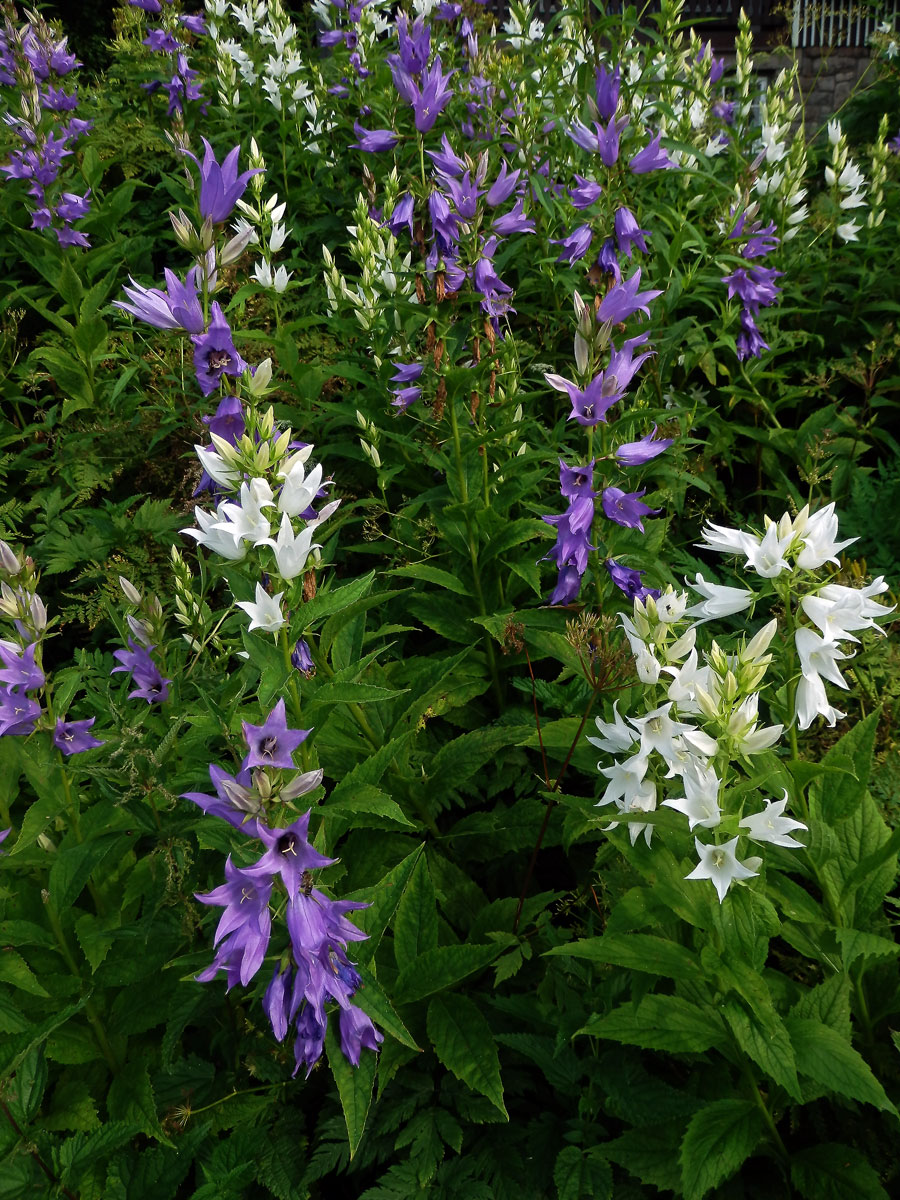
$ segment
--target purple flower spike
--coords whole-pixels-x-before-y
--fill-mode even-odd
[[[214,301],[211,307],[211,322],[205,333],[192,335],[191,339],[194,345],[194,364],[198,384],[206,397],[218,387],[223,374],[238,376],[249,366],[234,347],[230,328],[218,303]]]
[[[602,193],[603,189],[598,183],[576,174],[577,186],[568,190],[573,207],[577,210],[583,210],[594,205]]]
[[[154,647],[143,648],[128,637],[128,650],[121,649],[114,652],[113,657],[121,664],[111,670],[111,674],[122,672],[130,673],[137,687],[128,694],[128,698],[143,698],[150,704],[164,702],[168,699],[170,680],[164,679],[149,653]]]
[[[650,235],[650,231],[639,228],[638,223],[633,214],[627,207],[622,207],[617,210],[614,220],[615,235],[619,252],[626,254],[631,259],[634,245],[642,252],[647,253],[645,238]]]
[[[606,487],[602,494],[602,507],[607,518],[624,527],[637,528],[643,533],[644,529],[642,518],[648,515],[656,515],[661,509],[653,509],[641,502],[641,497],[646,493],[646,489],[633,493],[627,493],[616,487]]]
[[[368,153],[376,153],[393,149],[399,143],[399,138],[393,131],[386,129],[367,130],[355,121],[354,130],[358,140],[356,143],[352,143],[350,148],[359,150]]]
[[[32,643],[20,654],[13,649],[8,648],[7,644],[0,642],[0,660],[3,664],[3,668],[0,672],[0,680],[10,687],[19,688],[25,691],[35,690],[44,686],[45,678],[43,671],[35,663],[36,643]]]
[[[343,1053],[353,1066],[358,1066],[362,1047],[376,1051],[383,1040],[383,1035],[376,1029],[367,1015],[355,1005],[350,1004],[345,1008],[341,1009],[339,1017],[341,1048]]]
[[[550,240],[562,247],[557,262],[573,263],[581,260],[589,251],[593,235],[591,225],[583,224],[575,229],[569,236],[559,241]]]
[[[641,269],[639,268],[634,274],[622,283],[612,288],[600,304],[597,313],[597,320],[602,323],[608,321],[616,324],[624,321],[636,312],[641,311],[649,317],[649,302],[662,294],[661,290],[638,291],[641,278]]]
[[[296,1076],[301,1066],[307,1066],[307,1078],[312,1068],[322,1055],[326,1029],[325,1023],[319,1021],[311,1005],[306,1004],[297,1019],[297,1036],[294,1049],[296,1066],[292,1075]]]
[[[653,430],[641,440],[620,445],[615,452],[615,457],[620,464],[627,466],[641,465],[661,454],[673,444],[673,439],[655,439],[657,428],[655,424]]]
[[[53,745],[67,756],[101,746],[104,742],[95,738],[88,732],[95,722],[95,717],[85,720],[70,722],[58,720],[52,736]]]
[[[296,642],[294,650],[291,655],[291,662],[293,667],[300,672],[307,678],[314,676],[316,672],[316,667],[307,642],[301,638]]]
[[[307,838],[310,813],[307,812],[286,828],[270,830],[260,822],[257,832],[267,849],[260,859],[246,870],[254,878],[272,878],[279,874],[294,908],[294,902],[311,901],[311,897],[302,895],[303,876],[306,872],[333,864],[335,860],[322,855],[312,847]],[[325,910],[314,902],[302,905],[301,924],[319,929],[319,923],[326,921]],[[310,935],[308,928],[303,940],[291,934],[295,945],[310,946]],[[360,940],[366,936],[346,922]],[[292,925],[291,910],[286,916],[289,932]],[[322,935],[315,948],[326,938]],[[351,901],[341,903],[354,907]],[[329,902],[336,905],[342,902]]]
[[[648,145],[632,157],[628,164],[631,171],[636,174],[648,173],[657,170],[673,168],[677,165],[669,158],[667,152],[660,146],[660,135],[656,134]]]
[[[255,726],[246,722],[242,723],[243,734],[249,751],[242,765],[243,769],[255,767],[276,767],[290,769],[294,768],[293,753],[308,736],[311,730],[292,730],[287,727],[286,720],[285,701],[281,698],[262,726]]]
[[[411,193],[403,193],[398,199],[389,218],[384,223],[394,236],[398,236],[404,227],[408,228],[411,237],[413,233],[414,209],[414,198]]]
[[[261,167],[238,174],[237,170],[240,147],[236,146],[229,152],[221,164],[217,162],[212,148],[206,138],[202,138],[205,150],[202,163],[189,150],[182,151],[195,162],[200,170],[201,182],[199,204],[201,216],[215,224],[225,221],[231,216],[237,201],[243,194],[249,180],[253,175],[261,173]]]
[[[447,75],[443,75],[441,59],[438,54],[430,68],[422,73],[421,78],[422,87],[413,104],[416,129],[421,133],[428,132],[433,126],[438,116],[448,104],[454,93],[448,86],[450,79],[455,72],[451,70]]]
[[[39,704],[12,688],[0,689],[0,736],[26,736],[33,732],[36,723],[41,713]]]
[[[223,906],[225,910],[220,919],[215,936],[216,954],[213,963],[196,977],[201,983],[210,980],[221,970],[226,970],[229,989],[237,983],[247,986],[262,965],[271,935],[271,920],[268,903],[272,887],[272,877],[260,878],[233,865],[229,855],[225,867],[226,883],[206,894],[196,894],[196,898],[203,904]]]
[[[596,88],[596,101],[598,112],[602,120],[609,121],[614,117],[618,106],[620,87],[620,69],[617,64],[613,72],[608,72],[602,65],[597,68],[595,76]]]
[[[645,599],[650,596],[657,598],[661,595],[661,590],[644,587],[642,581],[643,571],[628,568],[608,558],[605,564],[613,583],[631,599]]]
[[[201,334],[204,329],[204,320],[196,286],[197,268],[190,268],[184,284],[167,268],[164,272],[168,291],[152,288],[144,288],[131,278],[132,287],[123,289],[130,303],[114,301],[113,307],[118,307],[156,328],[163,329],[182,329],[192,334]]]
[[[500,173],[494,183],[488,191],[485,200],[490,207],[496,207],[503,203],[511,196],[517,185],[521,172],[517,170],[510,172],[506,161],[502,160]]]
[[[184,793],[182,797],[196,804],[206,813],[224,820],[250,837],[258,837],[258,820],[256,815],[260,807],[259,795],[252,789],[252,777],[249,769],[242,769],[234,778],[214,763],[209,768],[210,777],[216,791],[216,797],[201,793]]]

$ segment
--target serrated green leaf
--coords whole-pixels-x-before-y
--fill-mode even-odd
[[[596,1154],[576,1146],[567,1146],[558,1154],[554,1168],[554,1182],[559,1200],[608,1200],[612,1195],[613,1179],[608,1163]]]
[[[684,1121],[678,1120],[656,1121],[651,1127],[630,1130],[614,1140],[602,1143],[602,1151],[609,1160],[621,1166],[643,1183],[665,1191],[676,1193],[681,1190],[681,1176],[678,1166],[678,1154],[684,1131]]]
[[[888,1193],[883,1189],[876,1173],[860,1152],[852,1147],[828,1142],[793,1153],[791,1159],[791,1181],[797,1192],[808,1200],[889,1200]]]
[[[630,1004],[623,1005],[604,1016],[595,1016],[578,1032],[648,1049],[662,1050],[677,1053],[699,1053],[724,1044],[727,1040],[726,1032],[716,1012],[708,1007],[700,1007],[680,997],[651,994],[643,998],[637,1007]]]
[[[328,1022],[325,1044],[328,1063],[337,1086],[346,1125],[351,1160],[355,1155],[362,1139],[372,1099],[377,1062],[377,1058],[374,1053],[364,1049],[361,1053],[359,1067],[353,1067],[343,1054],[335,1031],[336,1021]]]
[[[61,1175],[64,1184],[77,1186],[83,1174],[99,1161],[109,1156],[126,1143],[139,1131],[138,1127],[117,1121],[112,1119],[99,1130],[86,1136],[80,1133],[66,1142],[61,1155],[62,1168]]]
[[[359,943],[355,948],[354,956],[359,963],[367,963],[371,960],[387,926],[393,917],[417,860],[424,850],[423,843],[386,874],[374,887],[363,889],[346,898],[368,902],[368,907],[355,914],[355,923],[368,935],[367,940]]]
[[[418,860],[399,904],[393,926],[394,950],[397,967],[402,971],[423,953],[436,947],[438,939],[438,928],[435,890],[424,854]]]
[[[680,1157],[685,1200],[700,1200],[713,1188],[734,1174],[755,1149],[764,1131],[764,1124],[760,1111],[754,1103],[740,1099],[724,1099],[716,1101],[702,1109],[692,1117],[682,1143]]]
[[[65,810],[66,800],[61,781],[61,777],[58,772],[48,772],[46,787],[39,792],[38,799],[30,805],[26,812],[14,846],[9,852],[10,859],[33,845],[50,824],[54,820]]]
[[[351,792],[343,790],[339,793],[339,800],[335,803],[333,796],[323,804],[321,811],[326,815],[343,813],[366,814],[382,817],[389,821],[412,828],[414,824],[405,815],[399,805],[379,788],[372,785],[362,785]]]
[[[425,952],[398,975],[393,994],[397,1003],[410,1003],[451,987],[488,966],[506,947],[501,944],[465,944],[463,945],[437,947]]]
[[[153,1090],[146,1063],[139,1058],[125,1063],[112,1081],[107,1100],[108,1111],[111,1120],[134,1126],[142,1132],[163,1141],[167,1141],[162,1133],[157,1114]]]
[[[833,824],[850,816],[860,803],[867,789],[872,766],[876,733],[881,713],[880,707],[874,710],[863,720],[858,722],[826,752],[821,761],[823,766],[839,768],[846,773],[824,777],[816,786],[816,796],[822,816],[827,823]]]
[[[438,1059],[462,1082],[485,1097],[508,1119],[503,1099],[503,1090],[496,1044],[487,1021],[475,1003],[467,996],[457,994],[451,998],[435,996],[429,1004],[426,1021],[428,1034]]]
[[[696,955],[684,946],[664,938],[643,934],[618,935],[608,934],[602,937],[578,940],[553,948],[546,955],[571,956],[675,979],[695,980],[700,972],[700,964]]]
[[[41,1127],[55,1131],[89,1132],[101,1126],[96,1103],[86,1082],[79,1079],[68,1079],[60,1082],[54,1090],[50,1110],[41,1120]]]
[[[49,889],[50,899],[58,912],[63,912],[75,902],[95,869],[100,866],[104,859],[130,841],[115,834],[95,838],[89,841],[77,842],[61,847],[54,858],[49,877]]]
[[[404,578],[412,578],[432,583],[457,594],[466,596],[471,595],[470,591],[454,574],[426,563],[418,563],[407,565],[387,571],[388,575]]]
[[[798,1072],[809,1077],[832,1092],[895,1114],[896,1110],[879,1082],[863,1058],[852,1046],[850,1041],[831,1027],[817,1020],[789,1017],[786,1021]]]
[[[361,988],[354,994],[354,1001],[384,1032],[388,1033],[398,1041],[413,1050],[420,1051],[419,1047],[397,1014],[374,975],[366,966],[358,963],[357,968],[363,982]]]
[[[737,1000],[729,999],[721,1006],[722,1012],[738,1044],[747,1056],[788,1093],[790,1097],[800,1103],[802,1099],[790,1037],[782,1019],[773,1011],[756,1010],[752,1014]]]
[[[41,1104],[48,1079],[48,1070],[42,1047],[40,1044],[32,1047],[18,1065],[6,1093],[6,1099],[12,1113],[19,1125],[24,1126],[31,1122]]]
[[[11,948],[0,948],[0,981],[11,985],[30,994],[42,997],[49,997],[49,993],[40,983],[34,973],[20,954]]]
[[[841,948],[844,969],[848,971],[850,967],[858,958],[869,959],[883,959],[895,957],[900,953],[900,945],[889,939],[875,934],[841,926],[834,928],[834,935]]]

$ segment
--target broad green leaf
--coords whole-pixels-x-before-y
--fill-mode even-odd
[[[49,993],[42,985],[21,954],[11,948],[2,948],[0,952],[0,981],[30,994],[42,997],[48,997]]]
[[[62,1166],[61,1179],[66,1184],[77,1185],[85,1172],[100,1160],[107,1157],[134,1137],[139,1131],[139,1127],[113,1119],[95,1132],[88,1135],[78,1134],[66,1142],[61,1157]]]
[[[78,898],[94,870],[115,850],[129,844],[130,840],[115,834],[96,838],[92,841],[74,842],[60,848],[54,858],[49,877],[49,887],[50,899],[58,912],[65,912]]]
[[[871,933],[845,927],[835,927],[834,933],[842,952],[843,967],[847,971],[858,958],[869,959],[884,959],[894,957],[900,954],[900,945],[890,939]]]
[[[729,999],[720,1007],[741,1050],[793,1099],[799,1103],[802,1099],[790,1037],[783,1021],[774,1011],[760,1013],[747,1011],[739,1001]]]
[[[343,789],[338,802],[334,803],[334,794],[323,804],[321,811],[325,816],[343,813],[366,814],[381,817],[388,821],[409,827],[414,824],[408,819],[399,805],[379,788],[369,785],[362,785],[350,793]]]
[[[315,622],[334,613],[339,612],[367,594],[375,579],[374,571],[358,579],[331,589],[317,592],[316,596],[303,605],[302,613],[305,624],[305,630],[311,629]]]
[[[41,1104],[48,1080],[48,1069],[41,1044],[31,1048],[19,1064],[6,1094],[6,1100],[19,1125],[24,1126],[31,1122]]]
[[[840,1034],[848,1043],[851,1037],[850,980],[846,974],[836,974],[829,979],[806,992],[792,1009],[788,1021],[793,1018],[815,1020],[824,1023]]]
[[[341,1050],[336,1029],[337,1022],[333,1019],[328,1022],[325,1043],[327,1059],[338,1090],[346,1125],[351,1160],[357,1152],[363,1135],[372,1098],[377,1062],[376,1053],[362,1049],[359,1067],[353,1067]]]
[[[364,965],[357,963],[357,968],[362,979],[362,985],[354,996],[354,1001],[384,1032],[388,1033],[398,1041],[416,1052],[421,1050],[398,1015],[373,973]]]
[[[365,682],[330,681],[321,685],[316,692],[314,698],[316,704],[359,703],[370,703],[391,700],[405,693],[406,689],[392,689]]]
[[[483,945],[466,945],[438,947],[425,952],[399,974],[392,994],[397,1003],[409,1003],[451,987],[488,966],[505,948],[503,944]]]
[[[791,1181],[795,1190],[806,1200],[889,1200],[888,1194],[881,1185],[876,1173],[860,1152],[852,1147],[835,1143],[825,1143],[795,1152],[791,1158]]]
[[[765,1128],[761,1113],[753,1102],[736,1098],[718,1100],[697,1112],[691,1120],[682,1143],[680,1157],[685,1200],[700,1200],[713,1188],[736,1172],[755,1149]]]
[[[682,1141],[685,1124],[684,1120],[661,1120],[642,1128],[631,1129],[613,1141],[602,1143],[602,1150],[605,1156],[647,1185],[651,1185],[663,1192],[677,1193],[681,1191],[682,1181],[678,1163],[679,1149]],[[643,1115],[648,1121],[652,1114],[648,1111]]]
[[[460,595],[468,596],[472,593],[459,579],[457,575],[427,563],[415,563],[392,569],[387,574],[404,578],[412,578],[432,583],[440,587]]]
[[[158,1119],[154,1095],[146,1063],[138,1058],[126,1062],[113,1079],[107,1099],[107,1105],[110,1119],[135,1126],[146,1135],[165,1141]]]
[[[598,938],[584,939],[553,948],[546,954],[577,957],[674,979],[694,980],[700,973],[700,963],[695,954],[684,946],[660,937],[640,933],[625,935],[608,934]]]
[[[630,1004],[623,1005],[604,1016],[594,1016],[579,1032],[585,1034],[640,1047],[678,1053],[700,1053],[726,1043],[727,1036],[718,1014],[711,1008],[699,1006],[677,996],[651,994],[644,997],[636,1007]]]
[[[384,932],[395,913],[416,863],[424,850],[424,844],[419,846],[409,855],[393,868],[373,887],[354,893],[346,898],[367,901],[369,906],[353,915],[355,924],[369,935],[367,940],[357,944],[354,950],[354,958],[360,963],[368,963],[372,958]]]
[[[554,1182],[557,1190],[558,1200],[608,1200],[612,1197],[613,1181],[609,1166],[596,1152],[586,1151],[577,1146],[566,1146],[557,1157],[554,1169]]]
[[[896,1110],[866,1062],[846,1038],[831,1027],[816,1020],[789,1017],[786,1022],[792,1045],[798,1072],[838,1094],[895,1114]]]
[[[828,750],[821,761],[823,766],[839,768],[843,771],[852,770],[853,774],[830,775],[821,779],[816,785],[816,796],[822,816],[827,823],[833,824],[850,816],[861,802],[867,788],[872,765],[875,741],[881,711],[879,707],[855,725]]]
[[[508,1117],[503,1100],[503,1091],[496,1044],[487,1021],[475,1003],[466,996],[459,994],[450,997],[435,996],[429,1004],[427,1016],[427,1031],[438,1059],[461,1081],[488,1099],[504,1116]]]
[[[9,852],[10,858],[22,852],[34,844],[38,838],[66,807],[66,798],[61,785],[61,778],[58,772],[48,774],[46,788],[39,794],[39,798],[30,805],[24,816],[15,844]]]
[[[397,967],[401,972],[422,954],[437,947],[438,931],[436,896],[425,854],[418,860],[399,904],[393,926],[394,950]]]
[[[0,1061],[2,1065],[0,1080],[8,1078],[17,1068],[29,1052],[49,1039],[54,1031],[68,1022],[70,1018],[84,1007],[87,998],[83,997],[77,1001],[67,1006],[40,1024],[29,1028],[18,1037],[14,1039],[7,1038],[3,1043],[0,1052]],[[48,1047],[47,1058],[54,1058]]]
[[[87,1083],[80,1079],[70,1079],[59,1082],[53,1092],[52,1102],[49,1112],[41,1118],[41,1127],[51,1130],[79,1132],[90,1132],[101,1125],[96,1102]]]

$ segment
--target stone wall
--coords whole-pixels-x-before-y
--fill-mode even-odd
[[[870,50],[866,47],[825,47],[815,46],[796,50],[799,63],[799,81],[806,103],[805,124],[808,134],[816,130],[835,113],[848,98],[870,63]]]

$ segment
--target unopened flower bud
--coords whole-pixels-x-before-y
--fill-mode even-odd
[[[0,566],[11,576],[16,576],[22,567],[22,564],[17,556],[5,541],[0,540]]]
[[[253,771],[253,780],[256,790],[263,801],[267,801],[271,798],[273,791],[272,783],[267,773],[264,769],[257,769]]]
[[[222,266],[229,265],[237,260],[243,253],[253,236],[254,230],[248,227],[228,241],[220,253],[219,261]]]
[[[199,240],[193,224],[183,211],[179,210],[177,214],[170,212],[170,218],[177,241],[184,248],[193,251],[199,244]]]
[[[47,610],[41,598],[35,593],[31,597],[29,606],[32,626],[37,633],[43,632],[46,628],[47,622]]]
[[[247,391],[253,396],[260,397],[264,395],[272,378],[272,363],[271,358],[266,358],[256,366],[255,371],[249,374],[245,373],[244,380]]]
[[[127,601],[131,604],[138,606],[142,603],[142,595],[127,578],[119,575],[119,581],[120,587]]]

